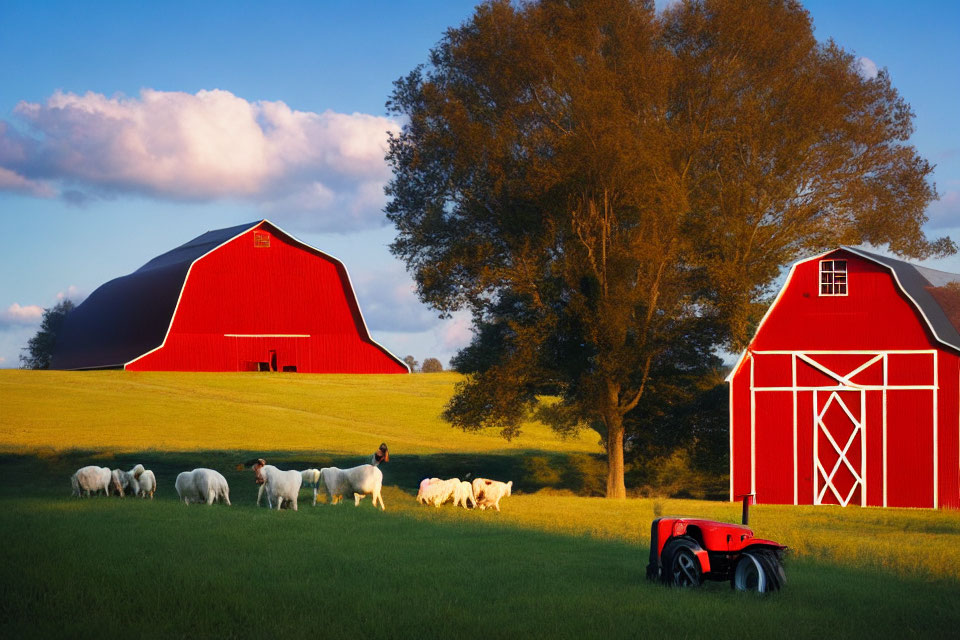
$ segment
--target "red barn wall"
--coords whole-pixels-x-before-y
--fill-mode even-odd
[[[847,260],[849,295],[831,297],[819,295],[819,258],[797,264],[786,287],[763,323],[731,380],[731,499],[755,491],[758,503],[794,503],[794,473],[796,477],[797,504],[814,504],[814,392],[791,390],[794,372],[792,355],[755,354],[764,351],[861,351],[936,350],[936,373],[933,354],[890,354],[887,359],[887,385],[939,385],[935,403],[933,390],[866,390],[860,400],[859,392],[839,392],[854,418],[864,422],[863,438],[855,438],[846,458],[865,463],[866,504],[883,506],[885,486],[887,506],[931,507],[934,503],[934,409],[937,416],[937,501],[940,506],[960,506],[960,356],[936,341],[915,306],[903,295],[888,269],[843,250],[828,256]],[[853,429],[835,401],[828,407],[830,392],[817,391],[817,413],[827,409],[822,420],[838,433],[831,433],[842,448]],[[810,356],[832,371],[849,372],[872,356],[859,354]],[[798,360],[797,386],[836,386],[822,371]],[[882,362],[864,370],[852,380],[864,385],[884,385]],[[816,431],[822,464],[839,459],[821,431]],[[886,405],[887,473],[884,485],[883,420]],[[853,477],[842,463],[835,478],[853,486]],[[751,375],[755,387],[787,387],[783,390],[751,392]],[[862,487],[857,487],[849,504],[861,504]],[[794,410],[796,415],[796,445],[794,441]]]
[[[344,267],[336,261],[263,227],[248,231],[196,261],[187,278],[165,345],[127,364],[127,370],[223,371],[247,370],[258,362],[269,362],[275,352],[277,370],[294,367],[297,372],[324,373],[407,373],[407,369],[369,339]],[[268,234],[270,247],[254,247],[254,234]]]

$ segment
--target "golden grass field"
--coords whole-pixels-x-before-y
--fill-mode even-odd
[[[393,460],[388,468],[385,496],[389,508],[418,519],[488,519],[509,526],[647,545],[651,518],[661,514],[693,515],[735,522],[741,517],[738,503],[641,498],[618,501],[562,495],[547,490],[524,494],[524,487],[505,502],[502,514],[492,516],[448,508],[433,510],[415,504],[415,478],[432,475],[430,466],[453,454],[522,456],[531,451],[574,456],[600,452],[595,433],[588,432],[575,439],[559,440],[543,424],[526,424],[522,436],[509,443],[494,433],[468,434],[450,427],[438,417],[458,378],[455,373],[399,376],[347,376],[244,374],[0,371],[0,451],[45,458],[75,449],[105,453],[148,452],[159,459],[170,453],[196,450],[321,452],[343,455],[369,455],[381,440],[389,443]],[[761,505],[754,507],[751,524],[759,535],[786,543],[796,557],[926,579],[960,581],[960,511]],[[425,468],[405,469],[403,486],[390,486],[391,470],[397,478],[406,455]]]
[[[406,375],[329,375],[185,373],[107,371],[81,372],[0,370],[0,452],[82,449],[129,451],[149,449],[168,451],[225,449],[311,451],[368,455],[384,440],[394,452],[410,454],[503,452],[523,450],[592,453],[602,453],[596,433],[586,432],[576,438],[561,440],[540,423],[526,424],[520,437],[508,442],[495,433],[463,433],[441,420],[440,413],[460,376],[453,373]]]

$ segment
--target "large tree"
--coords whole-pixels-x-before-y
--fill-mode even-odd
[[[668,372],[676,378],[677,353],[695,350],[693,361],[708,362],[715,346],[741,347],[781,267],[803,254],[842,244],[886,245],[903,256],[922,257],[954,251],[949,239],[929,241],[921,231],[926,207],[935,196],[930,166],[909,143],[913,115],[883,70],[873,79],[860,75],[856,59],[832,42],[816,42],[808,13],[796,2],[781,0],[687,0],[657,16],[653,3],[622,0],[540,1],[516,5],[503,1],[485,3],[459,28],[450,29],[423,65],[397,81],[388,108],[407,122],[390,143],[387,215],[398,231],[391,249],[413,272],[420,297],[442,313],[472,310],[477,337],[453,364],[469,374],[446,409],[446,418],[464,429],[495,427],[511,438],[545,391],[561,398],[539,414],[562,433],[588,426],[600,433],[608,454],[607,496],[623,498],[624,419]]]
[[[48,369],[52,358],[57,338],[67,315],[76,307],[70,299],[66,299],[59,302],[53,307],[44,309],[42,314],[41,325],[37,332],[28,342],[27,346],[23,348],[20,357],[20,367],[24,369]]]

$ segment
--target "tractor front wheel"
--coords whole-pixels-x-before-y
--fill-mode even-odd
[[[765,593],[778,590],[782,587],[786,580],[784,571],[778,555],[774,550],[760,549],[743,553],[737,564],[731,580],[731,586],[740,591],[748,591],[760,593]]]
[[[692,537],[683,536],[671,540],[665,545],[661,555],[664,568],[662,578],[668,584],[678,587],[699,587],[702,583],[702,569],[695,552],[700,549],[699,545]]]

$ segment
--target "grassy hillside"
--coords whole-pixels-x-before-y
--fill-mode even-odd
[[[193,449],[319,451],[341,454],[369,455],[384,440],[394,453],[423,454],[442,452],[481,453],[533,450],[573,453],[601,453],[596,434],[588,431],[577,438],[561,441],[542,423],[525,424],[522,435],[509,443],[495,433],[467,434],[450,427],[438,417],[459,376],[452,373],[406,375],[330,375],[187,373],[102,371],[77,372],[0,370],[0,451],[62,450],[69,449],[129,451],[151,449],[182,452]]]

